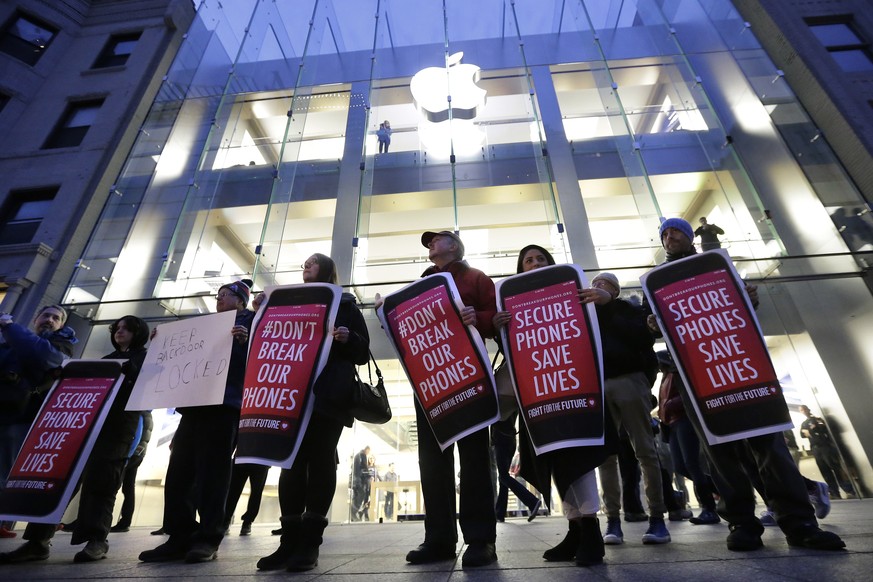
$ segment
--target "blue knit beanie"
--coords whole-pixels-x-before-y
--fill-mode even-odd
[[[679,218],[669,218],[662,222],[659,228],[659,240],[663,243],[663,233],[668,228],[672,228],[680,231],[688,237],[689,241],[693,241],[695,235],[692,226],[686,220]]]

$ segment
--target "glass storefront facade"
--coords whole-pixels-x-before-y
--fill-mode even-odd
[[[343,520],[348,511],[347,478],[353,454],[370,445],[380,476],[392,462],[402,482],[417,482],[416,428],[410,388],[371,309],[376,293],[387,294],[417,278],[429,263],[419,240],[422,230],[456,230],[464,240],[469,263],[496,278],[514,273],[517,249],[534,242],[551,250],[558,261],[616,273],[627,294],[638,293],[640,275],[664,259],[656,231],[662,217],[706,218],[724,229],[723,243],[744,276],[759,285],[762,302],[759,316],[794,412],[802,402],[829,420],[856,482],[873,484],[867,442],[854,431],[856,402],[869,406],[873,361],[863,348],[873,334],[873,301],[862,277],[873,247],[869,209],[778,71],[728,0],[606,2],[599,0],[368,1],[330,0],[204,2],[143,126],[64,299],[93,325],[84,357],[110,352],[107,325],[130,312],[154,323],[213,311],[217,287],[234,278],[251,277],[257,287],[301,282],[301,263],[315,251],[331,255],[338,263],[341,284],[361,301],[391,398],[395,418],[385,426],[358,425],[340,441],[339,486],[331,519]],[[388,119],[393,132],[387,153],[379,153],[376,131]],[[172,417],[160,417],[157,436],[172,431]],[[159,481],[164,465],[155,453],[150,473]]]

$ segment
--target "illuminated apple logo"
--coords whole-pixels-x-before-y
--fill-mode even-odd
[[[458,52],[448,58],[445,68],[429,67],[418,72],[411,80],[410,89],[417,108],[424,118],[433,123],[443,122],[449,119],[449,105],[451,104],[452,118],[470,120],[476,117],[479,108],[485,105],[486,91],[476,84],[479,79],[481,70],[477,65],[459,63],[463,57],[463,52]]]

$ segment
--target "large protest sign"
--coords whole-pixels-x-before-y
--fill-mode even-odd
[[[724,250],[714,250],[669,263],[652,270],[641,278],[641,283],[686,386],[709,443],[716,444],[789,429],[792,425],[782,391],[756,317],[742,281]]]
[[[587,286],[583,271],[574,265],[558,265],[537,269],[502,280],[496,285],[498,309],[512,313],[510,324],[502,329],[503,346],[513,379],[520,410],[536,454],[567,447],[601,445],[604,441],[604,412],[602,353],[595,309],[592,304],[582,305],[578,296],[579,290]]]
[[[142,368],[125,409],[132,411],[179,407],[223,404],[225,387],[233,339],[231,332],[237,311],[228,311],[171,322],[157,326]]]
[[[438,273],[417,281],[386,297],[378,315],[412,385],[415,397],[424,410],[437,441],[443,451],[459,439],[496,421],[499,417],[496,389],[487,352],[481,337],[475,327],[463,325],[459,307],[461,300],[454,282],[450,275]]]
[[[328,358],[332,341],[332,333],[341,295],[341,288],[322,282],[267,289],[265,300],[253,324],[244,387],[236,459],[237,463],[254,463],[288,468],[292,465],[309,420],[314,403],[312,389]]]
[[[114,399],[123,381],[122,362],[114,360],[69,360],[64,365],[61,376],[48,394],[18,454],[0,497],[0,519],[56,524],[60,522]]]

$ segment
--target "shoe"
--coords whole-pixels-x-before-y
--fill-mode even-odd
[[[129,524],[124,524],[120,522],[114,526],[110,527],[110,532],[115,533],[120,533],[129,532],[130,528]]]
[[[663,518],[657,518],[653,517],[649,519],[649,526],[642,538],[643,544],[665,544],[670,542],[671,538],[664,522]]]
[[[423,564],[454,559],[456,556],[455,545],[445,545],[425,542],[406,554],[406,561],[412,564]]]
[[[530,509],[529,514],[527,521],[532,522],[537,516],[542,504],[541,500],[537,498],[535,505]]]
[[[247,536],[251,534],[252,522],[244,520],[241,526],[239,536]]]
[[[480,567],[485,566],[497,561],[496,548],[494,543],[476,542],[471,542],[464,553],[462,559],[462,567],[466,568],[471,567]]]
[[[827,484],[823,482],[815,482],[816,486],[814,491],[810,493],[809,498],[815,509],[815,514],[818,519],[823,519],[828,515],[831,509],[831,504],[829,496],[829,488]]]
[[[621,527],[621,523],[619,518],[607,519],[607,527],[605,535],[603,537],[604,544],[609,545],[619,545],[623,544],[623,533]]]
[[[767,527],[778,526],[775,516],[773,512],[769,510],[766,511],[762,512],[759,518],[761,522],[761,524]]]
[[[697,517],[691,517],[688,521],[694,525],[707,525],[720,523],[721,519],[715,511],[707,509],[703,509]]]
[[[631,513],[625,512],[624,517],[625,522],[640,522],[647,521],[649,518],[646,513]]]
[[[832,532],[822,530],[818,527],[814,525],[809,525],[797,529],[786,535],[786,540],[790,546],[819,550],[840,550],[846,547],[845,542],[836,534]]]
[[[569,524],[567,533],[562,541],[554,547],[545,551],[543,555],[543,559],[548,562],[565,561],[573,560],[579,546],[581,534],[580,525],[577,520],[569,520]]]
[[[688,509],[681,509],[677,510],[673,510],[668,512],[669,521],[681,521],[689,519],[694,516],[693,515],[692,511]]]
[[[0,563],[4,563],[8,564],[15,563],[20,563],[32,561],[44,560],[48,558],[50,554],[50,542],[47,541],[43,542],[32,540],[26,542],[13,551],[0,553]]]
[[[0,539],[9,539],[17,537],[17,533],[9,529],[5,526],[0,527]]]
[[[271,530],[271,535],[282,535],[283,531],[281,527],[276,529]]]
[[[192,548],[185,554],[184,558],[186,563],[197,563],[210,561],[216,559],[218,547],[204,542],[199,542],[192,546]]]
[[[145,562],[160,562],[177,561],[185,559],[189,548],[186,546],[173,542],[171,537],[171,539],[151,550],[147,550],[140,553],[139,560]]]
[[[166,535],[165,529],[162,527],[157,530],[150,532],[150,535]]]
[[[754,551],[764,546],[760,536],[763,532],[763,528],[748,526],[736,525],[730,524],[730,532],[727,538],[727,548],[732,551]],[[754,531],[758,529],[762,531]]]
[[[105,559],[108,551],[108,543],[104,541],[89,541],[86,545],[84,549],[75,554],[74,559],[74,563],[82,563],[93,562]]]

